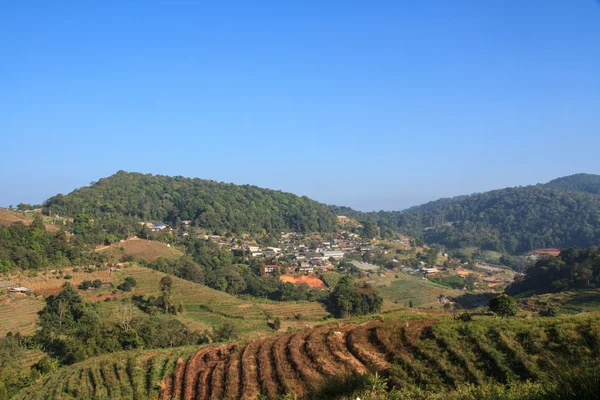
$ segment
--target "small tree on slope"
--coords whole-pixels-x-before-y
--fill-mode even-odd
[[[502,317],[502,319],[506,316],[513,316],[517,314],[518,310],[517,304],[515,299],[505,294],[502,294],[493,298],[489,302],[489,310]]]

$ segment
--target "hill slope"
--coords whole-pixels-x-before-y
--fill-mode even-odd
[[[555,179],[543,185],[544,187],[551,188],[568,190],[573,191],[577,191],[595,194],[600,194],[600,175],[580,173]]]
[[[351,215],[361,221],[373,220],[383,229],[398,229],[416,237],[420,237],[429,243],[438,243],[454,248],[475,246],[488,250],[505,251],[511,253],[526,252],[536,248],[580,246],[585,247],[600,244],[600,196],[588,193],[536,186],[528,186],[503,189],[448,199],[442,199],[400,212],[387,212],[383,211],[370,213],[349,212],[347,208],[331,208],[335,212],[342,212]]]
[[[499,383],[533,381],[543,379],[550,366],[549,359],[556,363],[562,356],[580,361],[595,354],[593,339],[600,340],[600,323],[595,317],[548,318],[531,321],[515,319],[500,322],[492,317],[477,317],[470,323],[447,319],[417,319],[413,316],[387,315],[385,321],[372,321],[362,324],[328,325],[308,330],[267,337],[248,342],[194,348],[121,353],[96,358],[61,369],[19,393],[15,399],[78,398],[242,399],[277,398],[288,391],[302,398],[335,398],[331,391],[336,378],[344,380],[354,373],[378,373],[389,379],[390,386],[407,389],[419,386],[423,398],[428,398],[427,394],[440,393],[468,384],[481,385],[489,381]]]
[[[324,232],[333,230],[336,224],[336,217],[326,206],[310,199],[279,191],[264,189],[248,185],[236,185],[206,180],[135,173],[120,171],[114,175],[102,179],[90,186],[78,189],[66,195],[57,195],[47,200],[44,204],[45,209],[65,215],[72,215],[86,213],[94,217],[109,217],[134,216],[144,220],[161,221],[173,224],[179,220],[194,220],[200,227],[215,231],[252,232],[290,230],[302,232],[317,231]]]

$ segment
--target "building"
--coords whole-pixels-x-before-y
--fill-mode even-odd
[[[314,267],[311,265],[302,265],[298,267],[298,271],[301,273],[314,273]]]
[[[333,250],[331,251],[326,251],[322,252],[322,256],[327,259],[334,258],[332,259],[339,260],[343,258],[345,253],[342,251],[337,250]]]
[[[268,273],[271,274],[276,272],[277,266],[275,265],[265,265],[264,268],[264,273]]]
[[[260,249],[260,247],[255,245],[250,245],[248,246],[247,247],[248,251],[250,251],[252,253],[258,252]]]

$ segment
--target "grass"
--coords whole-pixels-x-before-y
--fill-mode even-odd
[[[126,256],[131,257],[135,260],[138,261],[143,259],[149,262],[154,261],[158,258],[176,259],[182,256],[182,252],[173,247],[170,247],[166,244],[161,242],[141,239],[129,239],[118,244],[107,247],[103,246],[98,250],[103,252],[108,253],[118,260],[119,260]]]
[[[600,289],[593,289],[589,290],[568,291],[556,293],[537,295],[525,298],[519,299],[519,307],[525,310],[536,312],[545,311],[551,308],[561,311],[559,313],[572,314],[600,311]]]
[[[408,307],[411,300],[414,308],[431,308],[438,309],[444,306],[438,302],[439,294],[443,294],[447,297],[452,297],[460,295],[463,291],[458,290],[443,286],[433,282],[422,280],[416,277],[400,274],[398,278],[388,278],[388,281],[380,282],[376,285],[378,293],[384,298],[384,309],[391,309],[399,307]]]
[[[23,296],[19,295],[18,297],[3,297],[0,301],[0,337],[4,337],[9,332],[19,332],[24,335],[32,334],[36,329],[37,312],[43,308],[44,304],[43,300],[30,296]]]

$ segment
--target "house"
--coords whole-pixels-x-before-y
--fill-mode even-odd
[[[265,265],[264,268],[264,273],[274,273],[276,271],[277,267],[276,265]]]
[[[326,251],[322,252],[322,256],[327,259],[334,258],[332,259],[339,260],[343,258],[345,253],[342,251],[337,250],[333,250],[331,251]]]
[[[252,252],[251,253],[257,252],[261,249],[260,248],[259,246],[252,245],[248,245],[250,246],[247,246],[248,251]]]
[[[184,220],[183,219],[182,224],[186,226],[190,226],[192,224],[192,220]]]
[[[261,252],[252,252],[251,255],[252,257],[256,257],[261,256],[264,254]]]
[[[31,289],[24,287],[20,287],[14,287],[10,289],[9,288],[9,292],[14,294],[17,293],[31,293],[32,291]]]
[[[267,247],[266,250],[267,250],[274,253],[279,253],[281,252],[281,248],[271,247]]]
[[[302,265],[298,267],[298,271],[301,273],[314,273],[314,267],[311,265]]]

